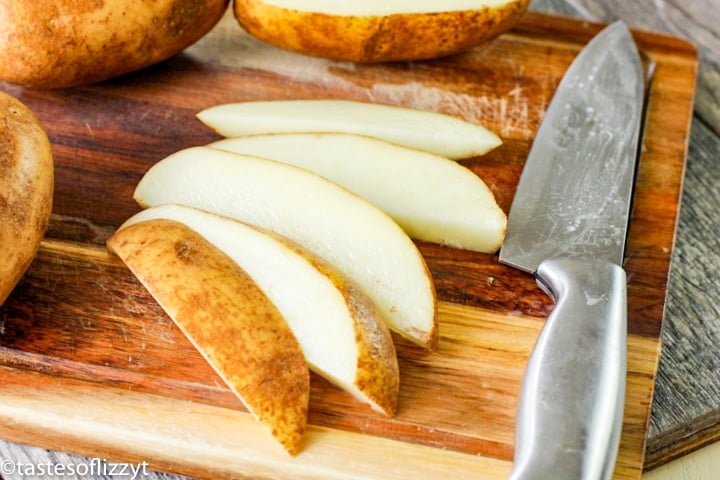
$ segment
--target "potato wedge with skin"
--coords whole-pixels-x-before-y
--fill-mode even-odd
[[[430,59],[458,53],[491,39],[513,27],[522,18],[528,7],[530,0],[463,0],[459,1],[435,0],[423,1],[401,0],[373,0],[358,2],[342,2],[335,0],[234,0],[234,13],[241,26],[250,34],[269,43],[285,49],[309,55],[356,62],[376,62]]]
[[[297,338],[311,369],[374,409],[387,415],[392,415],[396,412],[399,383],[399,375],[395,349],[389,331],[376,307],[362,291],[325,262],[284,238],[237,221],[192,208],[178,205],[164,205],[144,210],[131,217],[119,230],[146,220],[165,219],[180,222],[198,233],[234,260],[257,284],[277,307]]]
[[[51,146],[45,131],[29,108],[15,98],[0,91],[0,304],[2,304],[24,274],[34,258],[48,226],[53,204],[54,176],[54,164]]]
[[[488,187],[475,173],[460,164],[442,157],[417,150],[405,148],[372,138],[347,134],[311,133],[307,134],[289,134],[259,135],[231,138],[212,143],[209,147],[268,158],[306,169],[340,185],[368,200],[383,210],[401,226],[411,238],[487,253],[495,253],[504,241],[507,219]]]
[[[246,222],[286,237],[323,259],[362,288],[380,310],[391,329],[421,345],[433,348],[437,341],[437,306],[433,281],[422,256],[415,245],[400,227],[379,209],[361,198],[311,172],[271,160],[228,152],[207,147],[192,147],[175,153],[155,164],[138,183],[134,195],[140,206],[155,206],[172,203],[193,207]]]
[[[289,453],[294,454],[299,450],[306,424],[309,396],[309,370],[297,340],[275,306],[249,276],[225,254],[197,233],[183,224],[169,220],[149,220],[118,231],[107,242],[109,249],[120,257],[237,396]]]
[[[203,110],[196,116],[205,124],[224,137],[233,137],[258,134],[326,132],[347,133],[369,136],[407,147],[425,151],[453,159],[467,158],[482,155],[502,144],[498,136],[480,125],[474,124],[449,115],[404,107],[343,100],[277,100],[222,104]]]
[[[63,0],[5,0],[0,7],[0,78],[11,83],[46,88],[60,88],[95,83],[149,66],[171,57],[201,38],[221,19],[229,4],[229,0],[162,0],[158,1],[132,0],[79,1]]]

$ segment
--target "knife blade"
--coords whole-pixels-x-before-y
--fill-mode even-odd
[[[500,262],[534,274],[538,284],[555,302],[532,351],[522,382],[517,419],[515,449],[511,480],[545,479],[582,480],[608,479],[612,476],[619,446],[625,394],[627,326],[626,276],[622,266],[635,174],[643,107],[643,72],[638,50],[626,25],[618,21],[605,28],[584,47],[564,75],[545,114],[525,163],[508,217],[507,235],[499,256]]]

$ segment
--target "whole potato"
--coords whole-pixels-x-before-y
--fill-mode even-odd
[[[458,53],[493,38],[515,25],[527,10],[530,0],[367,0],[360,2],[329,0],[234,0],[234,13],[241,26],[250,34],[273,45],[303,54],[355,62],[375,62],[429,59]]]
[[[46,88],[59,88],[94,83],[152,65],[173,56],[205,35],[220,19],[227,8],[229,0],[0,0],[0,79],[16,84]]]
[[[23,275],[33,259],[47,228],[52,208],[54,181],[54,166],[51,147],[45,132],[32,112],[18,100],[0,91],[0,304],[2,304]]]

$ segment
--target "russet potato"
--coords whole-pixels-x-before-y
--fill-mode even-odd
[[[0,92],[0,304],[2,304],[26,271],[35,256],[48,225],[52,208],[54,181],[54,167],[52,151],[47,135],[35,116],[25,105],[15,98]]]
[[[233,137],[262,134],[301,133],[325,133],[329,132],[361,135],[375,138],[399,145],[436,154],[453,159],[463,159],[482,155],[500,146],[503,141],[496,134],[479,124],[451,115],[433,111],[401,106],[348,100],[328,99],[293,99],[285,100],[251,101],[221,104],[204,109],[196,115],[199,120],[222,136]]]
[[[0,79],[16,84],[48,88],[59,88],[94,83],[140,69],[171,57],[202,37],[218,22],[227,9],[229,0],[109,0],[100,1],[52,0],[4,0],[0,6]]]
[[[234,13],[241,26],[252,35],[271,44],[296,52],[339,60],[362,62],[400,61],[435,58],[460,52],[493,38],[515,25],[527,10],[530,0],[464,0],[449,2],[445,0],[374,0],[359,2],[342,2],[335,0],[234,0]]]
[[[298,453],[306,425],[310,390],[308,366],[298,343],[279,311],[247,273],[221,251],[196,232],[179,222],[163,219],[153,219],[130,226],[115,233],[107,242],[108,248],[122,259],[224,381],[258,419],[285,448],[291,454]]]
[[[134,198],[143,207],[178,204],[232,218],[288,238],[322,259],[360,287],[377,306],[391,330],[420,345],[433,350],[438,340],[437,301],[433,279],[418,248],[399,226],[381,210],[355,194],[309,171],[272,160],[205,147],[191,147],[176,152],[153,165],[136,186]]]
[[[411,238],[486,253],[496,253],[504,240],[507,220],[504,211],[499,207],[491,190],[472,170],[452,160],[418,150],[403,147],[369,137],[336,133],[298,133],[257,135],[229,138],[211,143],[209,147],[271,159],[299,167],[317,174],[343,187],[369,201],[387,213]]]
[[[226,254],[252,278],[278,309],[295,335],[311,369],[381,413],[392,416],[396,411],[399,387],[399,374],[395,348],[389,331],[379,311],[367,296],[355,285],[325,262],[286,238],[232,219],[196,209],[173,204],[166,204],[140,211],[124,223],[119,230],[149,220],[165,219],[182,223],[199,234]]]

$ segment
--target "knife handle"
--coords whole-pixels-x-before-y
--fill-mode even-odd
[[[538,283],[556,302],[542,330],[527,365],[522,384],[516,430],[515,458],[510,480],[552,479],[575,480],[607,480],[613,475],[622,425],[626,375],[627,316],[626,274],[621,267],[602,260],[562,257],[544,261],[539,265],[536,275]]]

